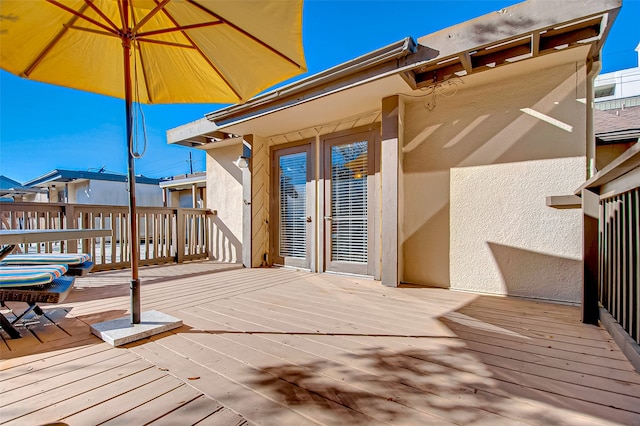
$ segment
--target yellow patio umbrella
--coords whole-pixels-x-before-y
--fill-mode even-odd
[[[240,103],[270,86],[306,71],[301,38],[302,16],[302,0],[247,1],[191,0],[0,0],[0,68],[25,78],[125,99],[126,141],[128,148],[128,172],[131,245],[131,323],[140,323],[140,284],[138,276],[138,256],[137,233],[134,158],[132,154],[133,132],[132,103]]]

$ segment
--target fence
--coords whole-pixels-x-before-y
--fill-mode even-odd
[[[17,202],[0,204],[3,227],[11,229],[111,229],[111,235],[93,239],[24,245],[20,247],[23,252],[81,252],[91,254],[95,264],[94,270],[126,268],[130,266],[129,233],[129,212],[127,206],[90,205],[51,203],[32,203]],[[143,265],[178,262],[209,257],[209,238],[213,214],[206,209],[165,208],[157,207],[137,207],[138,224],[139,264]]]

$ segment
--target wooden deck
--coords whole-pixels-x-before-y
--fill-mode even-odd
[[[182,328],[115,349],[90,334],[88,324],[123,316],[129,308],[127,271],[101,272],[76,280],[76,288],[64,303],[45,307],[48,318],[24,331],[22,340],[2,339],[0,370],[0,424],[163,424],[264,425],[349,424],[431,424],[640,425],[640,378],[602,328],[581,324],[577,307],[422,288],[387,288],[372,280],[280,269],[245,269],[209,261],[141,268],[143,310],[156,309],[184,320]]]

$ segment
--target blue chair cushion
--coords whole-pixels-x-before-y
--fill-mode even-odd
[[[0,287],[16,287],[31,286],[47,284],[64,275],[68,269],[66,265],[32,265],[28,266],[0,266]]]
[[[42,265],[55,264],[78,265],[90,261],[91,257],[90,255],[82,253],[78,254],[52,253],[43,253],[41,254],[8,254],[0,263],[3,265]]]

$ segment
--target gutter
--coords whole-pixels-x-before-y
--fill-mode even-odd
[[[357,81],[362,82],[362,72],[373,72],[377,75],[385,74],[392,69],[395,74],[403,64],[402,59],[419,51],[432,50],[418,45],[410,36],[402,40],[339,65],[322,72],[266,93],[255,97],[243,104],[236,104],[205,115],[206,119],[214,122],[220,127],[232,122],[236,123],[249,116],[256,118],[255,112],[270,112],[317,97],[319,91],[324,94],[352,85],[356,80],[350,81],[355,76],[359,76]],[[313,94],[309,95],[312,90]]]

